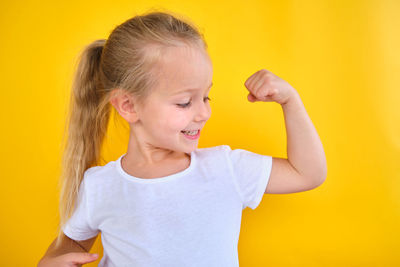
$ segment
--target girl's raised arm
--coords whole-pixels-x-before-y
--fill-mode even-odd
[[[262,69],[251,76],[246,80],[245,85],[249,92],[248,99],[251,102],[259,101],[270,102],[276,102],[281,105],[284,113],[287,136],[287,159],[281,158],[273,157],[272,168],[268,184],[265,193],[278,194],[299,192],[312,189],[320,185],[325,181],[327,174],[327,166],[326,159],[322,144],[315,128],[305,109],[298,93],[290,84],[266,69]]]

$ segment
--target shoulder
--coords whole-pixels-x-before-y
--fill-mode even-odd
[[[201,148],[196,149],[195,153],[198,158],[212,158],[219,157],[223,156],[226,152],[230,150],[230,147],[227,145],[219,145],[217,146]]]
[[[217,146],[198,149],[197,148],[198,154],[196,155],[201,155],[204,157],[222,156],[226,159],[231,160],[236,158],[251,157],[263,156],[263,155],[244,149],[236,148],[232,148],[228,145],[219,145]]]
[[[230,153],[233,151],[229,145],[219,145],[217,146],[201,148],[196,149],[195,153],[196,159],[200,164],[200,165],[204,166],[208,169],[218,169],[226,167],[229,168],[229,165],[231,165],[231,157]]]
[[[103,184],[107,184],[107,181],[111,181],[111,178],[113,178],[115,174],[115,167],[116,161],[111,161],[106,164],[107,165],[101,166],[96,166],[88,168],[84,173],[84,182],[87,184],[93,185],[94,184],[98,185]]]
[[[228,145],[217,145],[219,146],[214,146],[210,147],[200,148],[196,149],[197,152],[204,153],[213,153],[228,150],[230,150],[230,146]]]

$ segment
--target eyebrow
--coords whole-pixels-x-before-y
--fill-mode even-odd
[[[179,91],[178,91],[172,94],[172,95],[176,95],[192,91],[197,90],[197,88],[190,88],[186,89],[183,90]],[[213,85],[213,83],[212,81],[208,89],[212,87],[211,86]]]

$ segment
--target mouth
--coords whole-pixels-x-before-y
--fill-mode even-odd
[[[181,131],[181,134],[182,132],[184,136],[188,138],[193,140],[198,138],[200,135],[200,129],[196,130],[190,131]]]

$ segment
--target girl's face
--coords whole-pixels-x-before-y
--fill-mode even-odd
[[[207,52],[202,49],[190,46],[180,46],[167,48],[160,63],[160,76],[159,85],[148,98],[145,104],[138,113],[141,128],[142,138],[146,138],[145,143],[150,144],[154,147],[189,153],[197,147],[199,138],[189,138],[181,131],[194,130],[201,130],[211,115],[211,108],[208,98],[212,83],[212,77],[213,73],[212,64]]]

